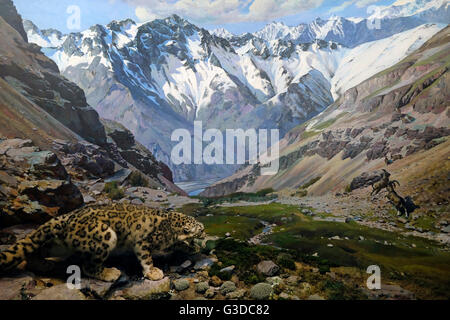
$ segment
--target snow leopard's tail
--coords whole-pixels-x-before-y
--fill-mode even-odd
[[[61,225],[55,218],[41,226],[26,237],[10,247],[10,248],[4,251],[0,252],[0,272],[8,271],[16,267],[21,263],[26,260],[26,257],[56,237],[61,229]]]

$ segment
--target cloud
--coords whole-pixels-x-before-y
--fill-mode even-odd
[[[349,0],[351,1],[346,1],[339,5],[330,9],[329,12],[329,13],[333,13],[342,11],[348,7],[354,4],[355,0]]]
[[[372,4],[381,1],[379,0],[360,0],[356,2],[356,6],[359,8],[363,8],[368,6]]]
[[[152,20],[156,18],[166,17],[172,14],[177,14],[196,23],[215,24],[264,21],[276,19],[284,16],[293,15],[301,12],[319,7],[325,0],[163,0],[122,0],[132,5],[136,6],[136,16],[142,21]]]
[[[337,6],[333,7],[329,10],[329,13],[333,13],[342,11],[346,9],[348,7],[352,5],[356,5],[356,7],[361,8],[367,7],[368,6],[372,4],[381,1],[379,0],[348,0]]]

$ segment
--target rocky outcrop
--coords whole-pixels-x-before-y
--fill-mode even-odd
[[[122,125],[114,121],[103,119],[102,121],[105,127],[108,138],[116,147],[109,148],[110,150],[114,149],[121,158],[145,174],[152,177],[157,178],[159,174],[162,174],[165,178],[171,182],[173,182],[173,176],[171,171],[167,165],[160,161],[157,161],[153,154],[146,148],[138,142],[135,139],[134,135]],[[122,161],[118,160],[119,164]]]
[[[450,97],[448,67],[444,64],[449,54],[449,26],[437,34],[420,48],[403,61],[348,90],[329,108],[306,124],[289,132],[280,144],[285,148],[281,153],[279,174],[269,179],[256,175],[245,175],[245,169],[207,189],[202,195],[224,195],[242,190],[249,191],[271,187],[276,188],[295,187],[304,183],[314,174],[326,175],[332,165],[334,174],[327,179],[334,182],[328,184],[324,181],[320,186],[313,187],[311,191],[323,194],[329,191],[344,190],[352,181],[352,188],[358,188],[372,184],[373,177],[363,175],[379,165],[384,165],[384,159],[390,157],[389,165],[395,161],[435,147],[445,142],[450,134],[448,104]],[[299,175],[299,179],[288,179],[291,173]],[[310,159],[318,156],[322,159],[313,164]]]
[[[33,145],[31,140],[12,139],[0,140],[0,225],[4,227],[10,225],[24,223],[42,223],[54,217],[71,211],[83,206],[83,198],[78,188],[72,183],[69,175],[55,153],[48,151],[42,151]]]
[[[83,90],[76,85],[60,75],[57,65],[43,54],[37,45],[28,43],[26,35],[23,29],[21,17],[17,13],[10,0],[1,0],[0,5],[1,11],[0,20],[0,55],[4,58],[0,59],[0,77],[25,96],[73,131],[90,142],[102,145],[106,142],[106,136],[97,112],[87,104]]]
[[[384,174],[382,170],[377,170],[379,171],[371,172],[365,172],[353,179],[350,185],[350,190],[352,191],[357,189],[364,188],[370,186],[376,182],[380,181],[383,178]]]
[[[24,148],[31,148],[17,151],[9,150],[7,162],[17,155],[13,152],[31,153],[28,160],[36,162],[33,168],[37,168],[41,162],[47,166],[41,170],[34,170],[32,180],[17,186],[17,194],[16,207],[12,206],[9,199],[4,206],[13,217],[20,216],[16,222],[28,219],[39,223],[47,218],[46,214],[54,215],[72,210],[83,203],[83,198],[71,180],[80,187],[90,202],[95,202],[94,198],[83,189],[84,185],[96,180],[115,181],[123,184],[133,171],[139,171],[151,181],[150,187],[184,195],[183,191],[174,185],[171,170],[163,163],[156,161],[152,153],[137,142],[131,132],[118,125],[107,132],[96,111],[87,104],[85,94],[81,88],[60,75],[57,65],[43,54],[38,46],[27,42],[26,38],[20,36],[20,28],[16,28],[16,21],[23,28],[21,19],[10,1],[0,0],[0,60],[0,134],[10,138],[30,139]],[[23,169],[8,174],[5,179],[18,176],[23,177]],[[48,172],[49,163],[54,163],[56,172]],[[29,217],[18,214],[20,210],[30,212]],[[52,150],[41,153],[38,147],[42,150]],[[5,191],[8,197],[13,197],[10,193]]]
[[[115,164],[106,151],[100,147],[86,142],[71,142],[59,140],[58,139],[54,141],[54,148],[63,155],[62,160],[63,165],[68,168],[72,172],[83,170],[83,174],[77,177],[81,179],[100,178],[105,178],[113,175],[115,171]]]
[[[0,0],[0,16],[11,26],[21,35],[23,40],[27,42],[28,40],[27,35],[24,29],[21,16],[18,13],[12,1],[13,0]]]

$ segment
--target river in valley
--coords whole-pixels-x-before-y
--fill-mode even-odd
[[[207,180],[194,181],[182,182],[176,182],[175,184],[186,192],[190,196],[197,196],[209,186],[213,184],[218,181],[220,180],[218,179],[209,179]]]

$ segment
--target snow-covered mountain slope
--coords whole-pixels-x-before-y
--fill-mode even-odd
[[[212,30],[211,29],[210,33],[219,37],[226,39],[232,38],[234,35],[232,33],[227,30],[223,28],[220,28]]]
[[[449,10],[450,2],[447,0],[399,0],[388,6],[381,6],[372,14],[370,18],[387,19],[402,17],[408,17],[415,16],[425,21],[429,21],[447,23],[450,21],[450,14]]]
[[[400,33],[388,38],[363,44],[357,47],[343,53],[344,58],[341,60],[332,80],[332,91],[333,95],[336,99],[346,91],[381,71],[397,63],[404,57],[416,50],[435,34],[442,29],[442,25],[426,24],[416,28]]]
[[[261,33],[233,36],[221,30],[211,33],[175,15],[166,19],[156,20],[143,24],[137,24],[131,20],[114,21],[106,26],[96,25],[83,32],[63,35],[41,30],[27,22],[25,28],[31,41],[44,46],[44,53],[55,61],[63,74],[84,89],[89,103],[105,118],[120,122],[128,128],[161,160],[170,164],[170,153],[174,143],[170,141],[172,131],[179,128],[192,129],[193,120],[202,120],[206,128],[226,129],[231,128],[279,128],[281,137],[291,129],[318,114],[333,102],[333,97],[373,75],[380,69],[405,57],[411,48],[420,45],[440,29],[437,25],[419,27],[404,34],[397,32],[410,29],[417,24],[416,20],[396,20],[394,28],[391,21],[375,36],[367,36],[363,39],[381,38],[381,40],[355,47],[354,35],[349,30],[357,30],[364,22],[353,19],[334,18],[328,21],[317,20],[306,27],[300,24],[294,33],[289,27],[276,24],[270,25]],[[235,168],[205,168],[201,166],[171,166],[177,180],[192,180],[198,177],[223,176]],[[350,48],[336,41],[316,39],[312,37],[342,40],[353,44]]]
[[[386,169],[392,174],[392,179],[402,180],[402,192],[414,190],[413,197],[427,203],[430,199],[421,198],[421,193],[432,185],[433,197],[445,199],[448,192],[446,177],[448,170],[444,164],[450,151],[450,115],[448,102],[450,98],[450,76],[449,72],[450,50],[450,26],[439,32],[404,59],[346,91],[338,100],[317,116],[291,130],[279,143],[279,170],[275,175],[267,176],[261,174],[262,163],[243,167],[232,176],[206,188],[200,195],[212,197],[221,196],[237,192],[255,192],[262,189],[271,188],[284,194],[299,195],[299,188],[309,196],[319,196],[346,192],[362,187],[353,183],[356,177],[362,177],[375,170]]]
[[[345,18],[334,16],[326,20],[318,18],[308,24],[304,23],[296,26],[288,26],[280,22],[273,22],[251,36],[267,41],[282,40],[297,43],[311,42],[317,39],[336,42],[351,48],[370,41],[380,40],[421,25],[428,22],[448,24],[450,20],[449,0],[399,0],[388,6],[375,6],[373,7],[371,16],[366,19],[360,18]],[[234,44],[244,45],[248,42],[250,38],[248,34],[236,36],[231,39]]]
[[[276,41],[288,41],[295,44],[312,42],[316,40],[332,41],[351,48],[367,42],[382,39],[413,28],[425,23],[425,22],[415,17],[401,17],[390,19],[384,19],[380,21],[380,28],[374,28],[373,23],[366,19],[360,19],[337,17],[336,16],[326,20],[318,18],[308,24],[301,24],[297,26],[288,26],[282,23],[272,23],[268,25],[261,30],[252,35],[246,34],[234,37],[230,39],[233,44],[241,47],[256,38],[267,42]]]
[[[27,35],[30,42],[38,45],[44,48],[53,47],[57,47],[61,46],[67,37],[60,32],[54,29],[41,30],[32,22],[28,20],[23,20],[23,24],[26,31],[27,29]]]

